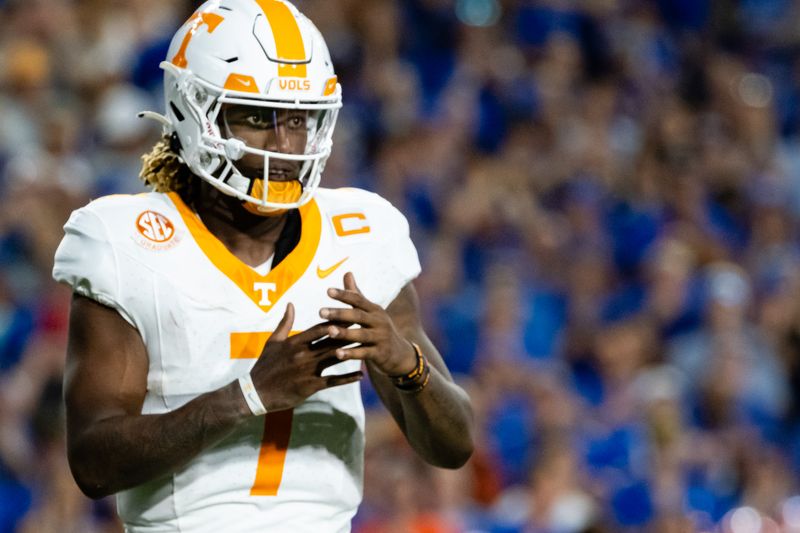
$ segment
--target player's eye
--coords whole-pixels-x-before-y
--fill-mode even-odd
[[[244,119],[244,123],[251,127],[259,129],[270,129],[273,125],[273,117],[271,112],[267,110],[255,110],[245,116]]]
[[[288,117],[286,124],[288,128],[293,129],[301,129],[305,128],[306,124],[306,118],[305,114],[296,114]]]

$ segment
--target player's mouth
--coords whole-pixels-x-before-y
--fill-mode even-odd
[[[293,167],[279,165],[275,165],[271,163],[269,173],[269,179],[273,181],[289,181],[298,179],[299,170],[299,166],[291,166]]]
[[[271,181],[285,182],[299,179],[300,166],[297,162],[270,161],[268,178]],[[263,169],[246,168],[241,170],[245,176],[258,179],[263,176]]]

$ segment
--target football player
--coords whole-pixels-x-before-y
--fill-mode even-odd
[[[380,397],[417,453],[430,464],[453,469],[462,466],[472,453],[472,416],[468,397],[453,380],[420,323],[417,295],[411,282],[421,270],[405,218],[382,197],[360,190],[319,188],[342,98],[325,42],[313,24],[288,2],[273,0],[215,0],[204,3],[175,35],[163,66],[166,114],[143,113],[164,123],[164,138],[145,156],[142,177],[154,192],[101,198],[72,214],[55,258],[54,277],[73,288],[65,388],[69,463],[79,487],[93,499],[116,493],[120,514],[129,532],[347,532],[362,494],[364,414],[359,385],[364,365]]]

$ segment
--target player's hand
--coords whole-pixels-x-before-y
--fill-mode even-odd
[[[333,288],[328,290],[329,296],[352,307],[349,308],[321,308],[320,317],[336,323],[327,326],[327,333],[331,339],[342,341],[347,345],[358,343],[356,347],[335,349],[335,355],[340,360],[362,360],[371,362],[380,372],[390,376],[404,375],[412,371],[416,365],[416,355],[413,347],[398,331],[389,314],[379,305],[368,300],[357,287],[353,274],[348,272],[344,277],[344,290]],[[361,328],[349,329],[338,323],[358,324]]]
[[[294,306],[290,303],[287,307],[284,315],[276,330],[268,340],[258,360],[250,372],[252,380],[267,411],[274,411],[292,408],[301,403],[307,398],[320,390],[359,381],[364,376],[361,371],[322,377],[321,373],[327,368],[342,361],[335,356],[335,350],[345,345],[341,340],[324,339],[328,334],[329,322],[318,324],[296,335],[289,336],[295,315]]]

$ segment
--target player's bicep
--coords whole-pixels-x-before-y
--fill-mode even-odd
[[[146,350],[139,332],[132,326],[115,310],[82,296],[74,294],[71,305],[67,361],[64,378],[64,384],[68,434],[74,438],[91,427],[92,423],[116,416],[140,414],[147,387],[148,360]]]

